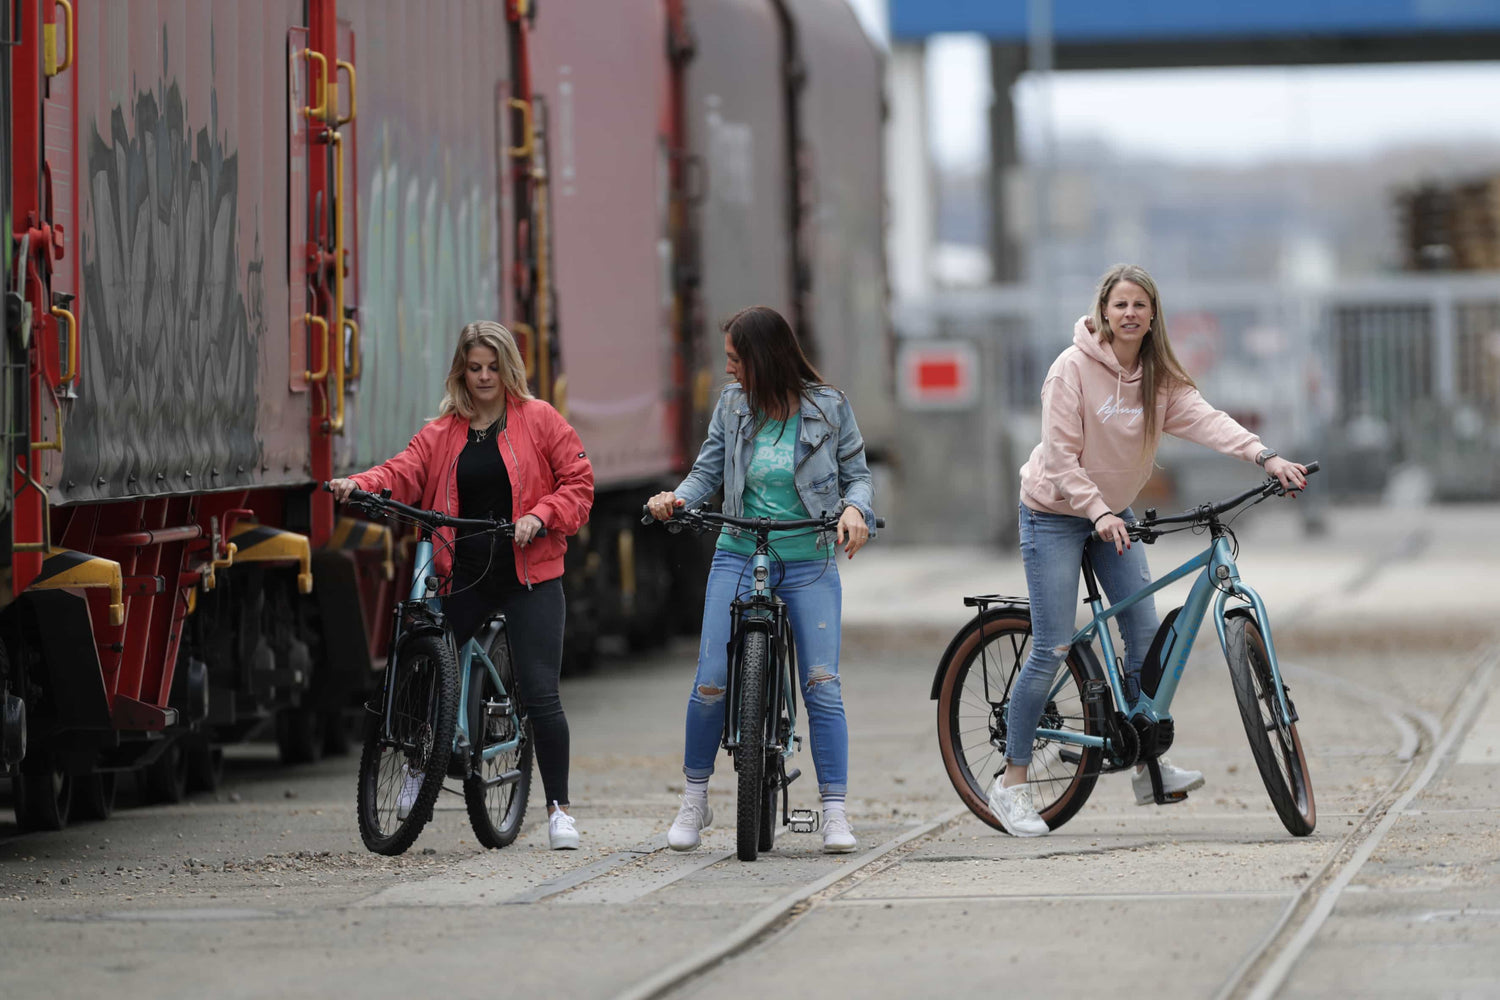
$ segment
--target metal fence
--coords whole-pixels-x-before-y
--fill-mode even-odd
[[[1439,500],[1500,499],[1500,274],[1404,275],[1311,288],[1267,285],[1166,286],[1162,291],[1174,349],[1207,397],[1286,454],[1320,458],[1326,471],[1324,494],[1345,498],[1378,498],[1398,480]],[[962,411],[903,408],[899,477],[910,536],[918,538],[953,537],[954,520],[995,541],[1013,536],[1017,470],[1039,437],[1039,391],[1051,361],[1071,340],[1072,323],[1091,300],[1091,287],[1062,289],[1044,299],[1036,290],[1016,286],[952,292],[897,306],[894,317],[902,344],[951,340],[972,343],[980,360],[978,400]],[[1145,502],[1192,504],[1244,480],[1245,469],[1194,445],[1165,440]],[[970,442],[998,450],[963,473],[950,471],[943,501],[930,499],[938,455],[960,464]],[[912,474],[919,476],[922,504],[909,502]],[[1077,304],[1074,312],[1046,308],[1046,302]],[[990,475],[974,475],[980,465],[994,468]]]

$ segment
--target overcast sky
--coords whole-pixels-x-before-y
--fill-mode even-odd
[[[1412,143],[1481,141],[1500,144],[1500,63],[1431,63],[1365,66],[1067,72],[1052,75],[1049,116],[1057,141],[1098,136],[1120,152],[1193,162],[1232,165],[1275,159],[1325,159],[1358,157],[1392,146]],[[929,42],[928,78],[931,139],[934,157],[942,167],[967,167],[982,164],[987,152],[987,109],[991,100],[985,42],[976,36],[945,35]],[[1041,87],[1024,77],[1017,92],[1024,143],[1033,150],[1047,117]],[[883,43],[886,39],[885,0],[849,0],[868,30]]]

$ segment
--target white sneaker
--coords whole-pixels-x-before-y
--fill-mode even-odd
[[[713,812],[705,797],[690,796],[685,794],[681,798],[679,811],[668,832],[668,844],[671,849],[678,851],[688,851],[697,848],[700,842],[700,832],[711,827],[713,820]]]
[[[405,821],[411,813],[420,792],[424,778],[424,772],[410,769],[409,765],[403,764],[403,771],[404,775],[402,787],[398,796],[398,802],[397,817],[398,821]]]
[[[1047,835],[1051,830],[1034,807],[1029,784],[1023,783],[1008,787],[1002,785],[1003,776],[997,774],[988,793],[988,805],[1007,833],[1017,837],[1034,837]]]
[[[558,807],[549,815],[549,845],[552,850],[570,850],[579,848],[580,839],[573,818],[563,811],[562,807]],[[554,801],[553,805],[558,806]]]
[[[1205,782],[1202,772],[1178,768],[1170,763],[1166,757],[1160,757],[1158,761],[1161,773],[1163,790],[1167,795],[1182,794],[1202,787]],[[1156,804],[1149,771],[1143,768],[1132,775],[1132,786],[1135,793],[1136,804],[1142,805]]]
[[[856,850],[857,842],[845,812],[840,810],[824,812],[824,821],[823,852],[833,854],[848,853]]]

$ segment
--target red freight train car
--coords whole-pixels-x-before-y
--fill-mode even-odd
[[[879,60],[843,0],[447,0],[212,0],[16,0],[10,68],[12,242],[6,246],[9,579],[0,616],[0,743],[21,825],[58,828],[72,815],[107,816],[117,774],[139,769],[148,795],[169,800],[218,780],[221,744],[273,723],[284,759],[305,760],[344,745],[343,713],[361,702],[382,663],[382,612],[405,542],[380,526],[339,518],[317,481],[385,459],[433,413],[456,330],[472,318],[499,317],[522,336],[537,391],[564,409],[587,441],[599,484],[594,519],[570,551],[570,656],[586,658],[601,630],[646,642],[664,632],[697,564],[633,525],[641,498],[681,473],[703,432],[723,358],[715,321],[751,301],[778,306],[799,321],[829,378],[858,392],[868,439],[878,445],[891,429],[881,219]]]

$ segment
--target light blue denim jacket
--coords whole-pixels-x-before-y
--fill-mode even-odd
[[[799,434],[794,453],[794,481],[797,492],[810,517],[839,512],[851,505],[860,511],[874,538],[873,484],[865,456],[865,446],[846,395],[828,386],[809,386],[801,397]],[[754,452],[756,421],[743,388],[737,381],[726,386],[713,413],[707,438],[688,475],[673,492],[690,509],[698,506],[722,486],[724,495],[723,513],[743,517],[743,496],[747,471]]]

